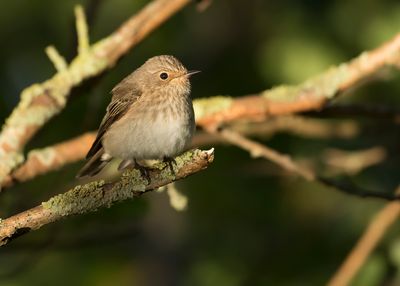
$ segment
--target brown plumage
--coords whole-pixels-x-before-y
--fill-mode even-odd
[[[140,67],[113,88],[111,101],[107,108],[106,114],[101,123],[95,140],[86,157],[88,161],[76,177],[93,176],[100,172],[107,163],[113,158],[123,159],[118,169],[124,168],[137,160],[148,159],[157,159],[172,158],[184,151],[190,143],[195,128],[193,107],[190,95],[190,87],[189,76],[197,72],[189,72],[175,57],[163,55],[151,58]]]

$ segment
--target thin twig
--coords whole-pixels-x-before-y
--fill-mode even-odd
[[[49,58],[58,72],[60,73],[66,70],[67,70],[67,64],[66,60],[62,57],[54,46],[48,46],[45,50],[46,53]]]
[[[83,8],[80,4],[75,7],[76,27],[77,32],[78,48],[78,54],[82,55],[88,52],[89,52],[89,47],[90,47],[88,30],[86,18]]]
[[[150,180],[143,178],[138,170],[134,169],[125,171],[118,180],[107,184],[103,181],[96,181],[82,185],[77,186],[65,193],[56,196],[38,206],[31,209],[15,215],[0,222],[0,245],[5,245],[13,239],[32,230],[38,229],[45,225],[69,216],[94,211],[101,207],[109,207],[114,203],[128,199],[137,197],[148,191],[150,191],[175,181],[186,177],[206,168],[213,161],[214,155],[213,149],[207,151],[193,150],[185,153],[175,159],[174,174],[165,163],[160,163],[152,167],[149,171]]]
[[[340,267],[328,283],[329,286],[344,286],[349,285],[352,280],[359,270],[365,263],[369,256],[376,246],[381,240],[387,231],[397,220],[400,214],[400,202],[390,202],[382,210],[378,212],[369,224],[367,228],[347,257]],[[400,195],[400,188],[394,193]]]
[[[341,117],[347,116],[348,117],[362,116],[365,117],[370,117],[374,119],[386,119],[393,120],[400,123],[400,109],[396,107],[392,106],[372,104],[371,105],[352,103],[354,104],[342,104],[328,105],[315,114],[318,116]],[[311,115],[314,115],[315,113],[310,112]]]
[[[230,143],[239,147],[249,152],[254,157],[262,157],[273,162],[281,167],[302,177],[308,181],[313,181],[333,188],[339,191],[349,194],[362,197],[369,197],[378,198],[386,200],[399,200],[400,196],[378,191],[368,190],[363,189],[348,182],[338,182],[332,179],[319,176],[312,170],[304,166],[300,166],[287,155],[279,153],[279,152],[259,143],[249,139],[234,131],[226,129],[217,130],[209,129],[208,131],[211,133],[220,135]]]
[[[348,180],[346,181],[342,180],[342,181],[335,180],[318,176],[317,181],[327,186],[340,191],[347,194],[364,198],[377,198],[390,201],[396,200],[400,200],[400,195],[398,195],[386,192],[374,190],[369,190],[358,186]]]
[[[309,181],[314,181],[316,176],[313,171],[301,166],[299,166],[287,155],[281,154],[275,150],[268,147],[259,143],[249,139],[234,131],[224,128],[216,132],[230,143],[248,151],[253,158],[261,157],[265,158],[275,163],[280,166],[284,169],[297,174]]]
[[[334,138],[348,139],[353,138],[360,133],[360,126],[353,120],[342,120],[339,122],[330,122],[326,120],[322,120],[317,118],[308,118],[303,116],[291,115],[286,116],[280,116],[274,117],[262,122],[238,122],[232,124],[228,127],[246,136],[269,137],[277,133],[287,133],[306,138],[321,138],[325,139]]]
[[[371,148],[361,150],[351,151],[347,151],[336,149],[329,149],[324,152],[322,156],[325,164],[329,165],[332,171],[337,171],[341,173],[345,173],[349,175],[354,175],[367,168],[380,163],[387,158],[387,153],[385,149],[381,146],[376,146]]]

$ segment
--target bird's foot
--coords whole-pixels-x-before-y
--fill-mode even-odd
[[[166,157],[163,158],[163,162],[167,164],[169,167],[171,172],[175,177],[175,172],[173,166],[174,163],[176,165],[177,164],[174,158],[164,156]]]
[[[134,168],[139,170],[141,174],[142,177],[146,178],[146,179],[149,185],[151,183],[151,179],[150,174],[148,168],[144,166],[139,164],[135,159],[134,161],[135,165]]]
[[[146,178],[146,179],[148,182],[149,185],[151,181],[149,171],[147,167],[141,165],[134,159],[125,159],[120,163],[118,167],[118,171],[121,171],[127,169],[135,169],[139,170],[142,177]]]
[[[126,159],[122,160],[118,167],[118,171],[121,171],[125,169],[134,167],[135,163],[134,160],[129,159]]]

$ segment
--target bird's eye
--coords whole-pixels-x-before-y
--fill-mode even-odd
[[[166,72],[162,72],[160,75],[160,77],[163,81],[164,80],[168,79],[168,74]]]

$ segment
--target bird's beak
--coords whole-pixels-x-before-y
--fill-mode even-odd
[[[188,77],[192,76],[193,75],[202,72],[200,71],[195,70],[191,70],[187,72],[186,75]]]

